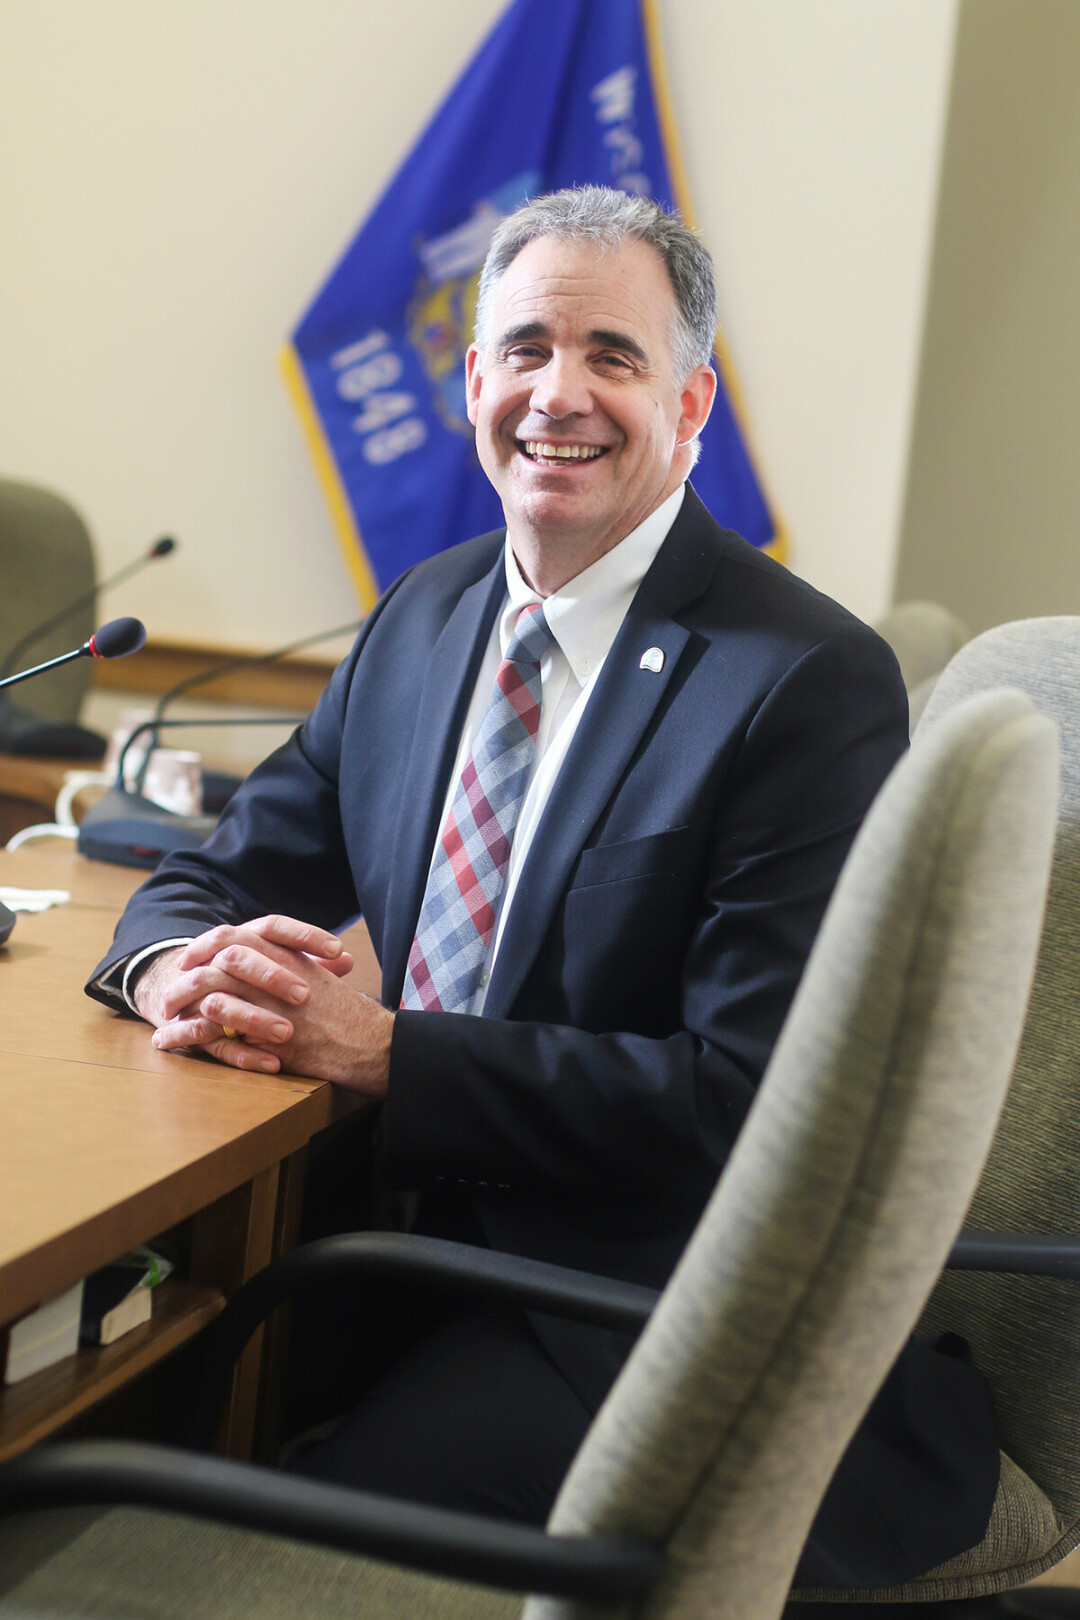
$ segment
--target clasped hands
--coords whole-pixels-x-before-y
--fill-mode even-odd
[[[151,1042],[162,1051],[199,1049],[238,1069],[275,1073],[281,1070],[332,1081],[376,1098],[386,1094],[393,1015],[374,999],[344,983],[354,961],[334,934],[294,919],[273,914],[239,926],[219,925],[185,946],[170,948],[155,958],[135,985],[134,1000],[141,1015],[156,1027]]]

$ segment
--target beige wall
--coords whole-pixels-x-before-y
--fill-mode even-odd
[[[722,317],[740,369],[765,472],[792,530],[792,565],[819,587],[870,619],[890,601],[951,66],[955,8],[950,0],[706,0],[667,0],[664,9],[671,75],[680,93],[683,142],[700,223],[718,263]]]
[[[0,474],[43,482],[70,494],[89,518],[107,572],[163,531],[181,537],[179,557],[112,598],[113,611],[141,611],[155,635],[263,648],[343,620],[352,602],[345,571],[275,365],[279,344],[500,8],[503,0],[318,0],[0,0]],[[660,0],[663,30],[697,215],[718,262],[724,318],[744,383],[768,480],[790,525],[794,567],[868,617],[884,607],[892,580],[955,20],[952,0]]]
[[[963,0],[961,19],[896,587],[898,597],[928,596],[946,603],[976,631],[1013,618],[1080,611],[1080,5],[1074,0]]]

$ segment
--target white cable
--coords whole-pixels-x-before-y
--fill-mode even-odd
[[[54,812],[57,824],[67,828],[76,825],[72,807],[74,800],[84,788],[92,786],[110,787],[114,779],[112,774],[95,771],[68,771],[57,797]]]
[[[8,852],[16,851],[22,844],[41,837],[56,837],[73,840],[79,837],[79,828],[74,825],[69,826],[56,823],[43,823],[32,825],[22,829],[11,838],[5,847]]]

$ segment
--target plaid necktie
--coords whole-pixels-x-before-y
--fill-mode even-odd
[[[406,974],[401,1006],[405,1009],[467,1011],[478,988],[493,930],[514,832],[534,758],[541,708],[540,661],[554,640],[539,602],[520,612],[469,757],[458,783],[430,872]]]

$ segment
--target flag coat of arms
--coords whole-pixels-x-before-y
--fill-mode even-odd
[[[688,214],[660,60],[653,0],[560,0],[552,6],[513,0],[422,135],[303,317],[285,353],[285,368],[361,602],[369,608],[380,592],[413,563],[504,522],[499,501],[480,467],[466,413],[465,356],[472,334],[480,270],[495,226],[529,197],[587,183],[617,187]],[[777,554],[783,541],[749,452],[730,365],[718,346],[720,385],[692,482],[717,520]]]

